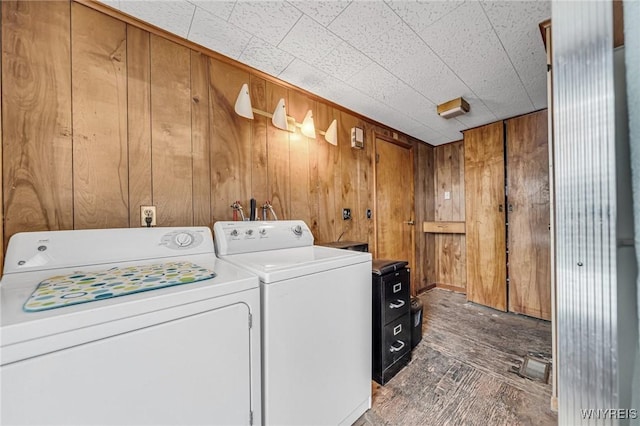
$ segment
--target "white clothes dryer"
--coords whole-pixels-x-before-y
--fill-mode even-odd
[[[12,235],[7,252],[4,275],[0,281],[1,331],[0,362],[0,419],[2,424],[154,425],[159,424],[189,425],[218,424],[223,425],[261,423],[260,326],[260,295],[257,277],[216,258],[211,231],[205,227],[188,227],[29,232]]]

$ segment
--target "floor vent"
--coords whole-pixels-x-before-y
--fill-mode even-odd
[[[550,361],[539,356],[529,354],[525,356],[521,365],[512,367],[512,371],[522,377],[534,380],[547,384],[550,372]]]

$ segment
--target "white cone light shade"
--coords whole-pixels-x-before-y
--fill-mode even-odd
[[[301,127],[301,131],[304,136],[315,139],[316,135],[312,111],[308,110],[302,123]]]
[[[288,130],[285,101],[282,97],[278,102],[273,114],[272,119],[272,124],[276,127],[283,130]]]
[[[332,145],[338,146],[338,120],[333,120],[329,126],[324,136],[324,139]]]
[[[235,112],[240,116],[250,119],[254,119],[248,86],[247,84],[243,84],[237,98],[235,105]]]

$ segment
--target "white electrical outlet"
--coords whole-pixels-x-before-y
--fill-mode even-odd
[[[140,216],[141,220],[141,226],[144,227],[152,226],[156,226],[156,206],[141,206],[141,212]],[[147,221],[150,217],[151,221],[149,225]]]
[[[444,194],[444,199],[446,200],[450,200],[451,196],[450,191],[445,191]]]

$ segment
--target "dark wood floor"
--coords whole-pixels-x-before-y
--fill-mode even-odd
[[[466,302],[466,296],[441,289],[433,289],[419,296],[424,303],[423,340],[414,350],[412,361],[385,386],[375,386],[372,407],[355,424],[364,425],[557,425],[557,415],[550,410],[551,385],[520,377],[511,371],[512,366],[520,366],[524,356],[531,352],[549,360],[551,352],[551,323],[518,315],[505,313]]]

